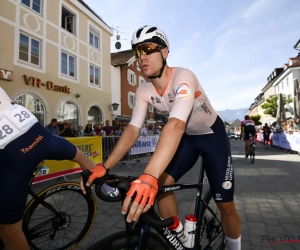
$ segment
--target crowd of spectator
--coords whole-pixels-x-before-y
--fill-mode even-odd
[[[95,136],[121,136],[129,122],[116,122],[113,127],[110,125],[110,121],[106,119],[105,125],[102,123],[97,123],[93,125],[89,122],[83,129],[83,126],[80,126],[76,129],[73,123],[71,123],[67,120],[63,121],[64,122],[58,121],[54,117],[49,124],[45,126],[46,130],[55,135],[63,137],[72,137]],[[156,126],[156,127],[151,124],[147,124],[145,123],[141,130],[141,135],[144,136],[149,135],[160,134],[162,129],[161,125]]]

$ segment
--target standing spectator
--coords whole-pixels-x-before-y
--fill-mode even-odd
[[[62,132],[60,131],[58,126],[57,123],[57,119],[55,118],[53,118],[50,123],[51,124],[46,125],[45,128],[47,131],[54,135],[58,135],[57,136],[61,135]]]
[[[153,135],[154,133],[153,134],[153,129],[152,125],[148,125],[148,135]]]
[[[94,131],[94,135],[97,136],[105,136],[105,131],[103,129],[102,124],[98,123],[96,126],[95,130]]]
[[[106,120],[106,126],[103,127],[103,129],[105,132],[106,136],[112,136],[113,134],[114,129],[112,128],[114,127],[110,126],[110,121],[108,120]]]
[[[146,125],[146,123],[144,123],[143,127],[141,129],[140,135],[146,136],[147,134],[148,136],[148,131]]]
[[[159,125],[158,125],[156,130],[155,133],[156,134],[161,134],[162,127]]]
[[[67,120],[65,120],[62,125],[60,131],[61,132],[60,136],[65,137],[73,137],[70,129],[69,124]]]
[[[264,146],[268,147],[269,141],[270,143],[270,138],[271,130],[267,123],[266,122],[263,128],[263,132]]]
[[[78,137],[77,131],[72,123],[70,124],[69,125],[70,133],[70,137]]]
[[[119,131],[118,136],[121,136],[123,133],[126,127],[126,126],[127,125],[123,124],[121,129]]]
[[[94,134],[94,130],[91,123],[88,123],[85,128],[83,132],[83,135],[86,136],[93,136]]]
[[[79,125],[77,133],[78,137],[83,137],[83,131],[82,133],[83,128],[84,127],[80,126]]]

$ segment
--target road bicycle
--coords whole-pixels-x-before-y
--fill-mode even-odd
[[[250,132],[249,137],[249,156],[251,164],[254,164],[255,158],[255,144],[254,144],[252,135]]]
[[[175,250],[186,249],[173,233],[169,230],[168,226],[172,225],[174,222],[173,218],[162,220],[152,205],[152,207],[148,212],[141,215],[139,221],[128,223],[126,220],[127,215],[124,215],[125,226],[125,230],[111,235],[91,245],[87,250],[119,250],[124,249],[131,250],[135,249],[142,250]],[[196,189],[196,193],[194,215],[197,218],[196,229],[189,233],[195,234],[193,250],[220,250],[225,249],[226,243],[226,239],[221,227],[220,214],[210,192],[208,182],[206,177],[204,178],[205,173],[203,166],[203,161],[201,161],[200,174],[198,183],[190,184],[177,184],[159,187],[158,194],[177,191],[185,189]],[[113,174],[108,174],[107,176],[97,179],[93,182],[95,185],[95,194],[102,200],[108,202],[123,202],[125,198],[131,182],[138,178],[131,176],[121,176]],[[116,196],[107,195],[106,189],[103,188],[103,183],[119,191]],[[91,172],[89,170],[84,170],[82,174],[85,184]],[[202,197],[202,195],[204,185],[207,189]],[[152,232],[151,228],[155,229],[156,233]],[[87,188],[88,193],[92,192]]]
[[[28,242],[30,249],[37,250],[61,250],[74,249],[85,239],[93,225],[96,215],[96,200],[92,194],[88,196],[83,194],[79,183],[73,182],[63,182],[49,187],[37,194],[32,189],[33,175],[29,183],[29,189],[28,193],[33,197],[27,204],[23,218],[23,230]],[[0,250],[5,249],[3,244],[0,239]],[[36,172],[41,171],[38,167]]]

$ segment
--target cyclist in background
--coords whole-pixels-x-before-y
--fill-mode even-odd
[[[53,160],[71,160],[76,162],[84,169],[90,169],[96,166],[94,162],[83,154],[78,148],[65,139],[52,134],[43,127],[32,113],[22,106],[14,104],[4,90],[0,86],[0,184],[0,236],[7,250],[29,250],[28,244],[22,229],[22,219],[27,201],[28,191],[28,185],[33,173],[38,165],[46,159]]]
[[[243,135],[245,143],[245,158],[248,158],[249,153],[250,149],[249,134],[253,135],[252,136],[253,144],[255,144],[255,140],[256,130],[255,123],[254,121],[250,119],[249,115],[246,115],[244,118],[245,120],[241,122],[241,136]]]
[[[233,198],[234,192],[234,176],[229,142],[222,119],[217,115],[197,78],[190,70],[177,67],[169,67],[166,62],[170,48],[168,40],[164,32],[155,26],[146,26],[139,28],[132,36],[132,48],[142,72],[149,81],[139,86],[136,92],[136,101],[131,120],[115,147],[112,153],[104,163],[102,167],[98,167],[93,170],[87,185],[90,185],[94,179],[104,176],[130,149],[138,138],[146,116],[149,104],[161,112],[168,120],[162,131],[155,151],[143,173],[137,180],[133,182],[122,207],[122,213],[126,214],[133,195],[137,194],[127,217],[128,222],[137,220],[142,212],[146,212],[153,204],[158,190],[158,185],[170,185],[175,183],[187,172],[193,167],[202,151],[205,170],[209,180],[212,194],[221,213],[222,226],[230,250],[241,250],[241,229],[239,217],[236,210]],[[158,197],[158,205],[160,216],[166,218],[178,215],[178,208],[174,193],[167,193]]]

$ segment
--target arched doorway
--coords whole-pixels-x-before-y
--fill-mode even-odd
[[[59,106],[57,112],[57,120],[63,122],[64,120],[68,120],[68,122],[73,124],[76,130],[77,128],[78,130],[79,122],[79,110],[77,105],[71,101],[63,101]]]
[[[25,94],[18,96],[15,100],[16,104],[20,105],[28,109],[31,113],[35,115],[39,122],[44,126],[46,125],[45,122],[45,106],[43,102],[36,96],[32,94]]]
[[[103,123],[103,114],[102,110],[98,107],[96,106],[92,106],[88,112],[88,123],[91,123],[93,125],[100,122],[101,123]]]

